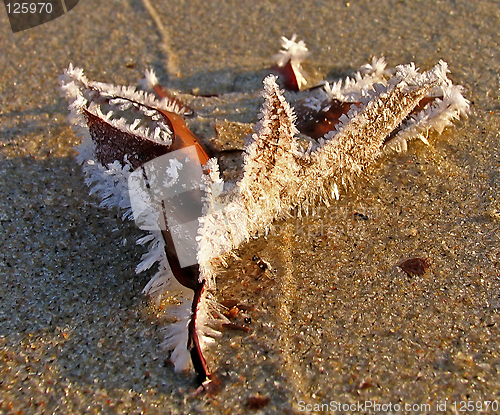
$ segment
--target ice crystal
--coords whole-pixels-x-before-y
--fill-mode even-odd
[[[273,57],[278,67],[285,78],[285,83],[291,90],[301,90],[306,86],[307,81],[301,65],[302,63],[309,54],[307,47],[303,41],[296,42],[297,36],[295,33],[290,40],[285,37],[282,37],[282,50]]]

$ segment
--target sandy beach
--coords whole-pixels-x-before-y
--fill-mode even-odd
[[[465,1],[303,1],[299,10],[283,0],[154,2],[135,0],[104,2],[83,0],[69,13],[43,25],[13,34],[5,11],[0,13],[0,100],[0,275],[0,414],[51,414],[420,413],[460,413],[464,401],[469,413],[495,413],[493,402],[500,406],[500,96],[500,6],[495,0]],[[58,91],[58,77],[71,62],[84,69],[89,79],[134,86],[148,67],[154,68],[161,83],[188,100],[190,95],[219,95],[210,118],[256,123],[258,108],[252,106],[280,46],[280,37],[295,34],[306,42],[311,54],[304,67],[313,78],[334,80],[350,75],[374,57],[384,56],[390,67],[409,62],[426,71],[442,59],[448,63],[454,84],[464,85],[464,94],[471,103],[470,115],[439,135],[430,133],[428,143],[412,142],[407,153],[382,157],[334,206],[320,208],[316,215],[278,222],[273,232],[239,247],[234,258],[218,278],[219,299],[235,298],[250,306],[250,334],[226,330],[206,355],[222,382],[218,393],[196,393],[193,373],[175,373],[162,344],[165,316],[140,293],[155,270],[136,275],[134,270],[145,250],[135,242],[144,234],[131,221],[123,222],[119,211],[100,208],[98,199],[89,195],[73,150],[78,140],[67,120],[67,104]],[[408,276],[397,265],[413,257],[427,258],[431,267],[421,276]],[[254,278],[255,255],[271,264],[259,280]]]

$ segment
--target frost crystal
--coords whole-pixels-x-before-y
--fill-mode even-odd
[[[279,68],[284,69],[285,83],[289,85],[294,90],[301,90],[308,83],[302,69],[301,64],[309,54],[309,52],[303,40],[296,42],[297,35],[295,33],[290,40],[285,37],[282,37],[282,50],[273,57]]]

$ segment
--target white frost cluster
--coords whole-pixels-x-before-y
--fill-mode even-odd
[[[326,82],[324,87],[325,91],[329,97],[345,102],[355,102],[359,101],[364,97],[370,94],[376,84],[381,84],[386,86],[388,80],[394,73],[394,69],[386,69],[387,64],[383,57],[379,58],[373,57],[371,64],[366,64],[361,67],[360,71],[356,72],[353,78],[349,77],[331,84]]]
[[[159,101],[149,94],[136,90],[132,87],[122,87],[90,81],[83,75],[83,70],[70,65],[60,78],[61,90],[69,103],[69,120],[76,128],[82,139],[81,144],[77,146],[78,155],[77,160],[83,167],[86,184],[90,186],[90,194],[96,194],[101,200],[101,207],[123,209],[123,219],[134,219],[129,196],[129,177],[133,169],[126,156],[122,162],[117,160],[105,166],[99,162],[96,156],[96,145],[91,136],[83,111],[86,110],[119,131],[132,134],[145,140],[158,141],[158,132],[138,127],[138,121],[129,124],[124,118],[114,119],[111,111],[104,115],[102,106],[114,106],[122,112],[130,108],[128,100],[136,102],[147,107],[144,115],[155,120],[156,108],[177,113],[183,112],[177,104],[166,99]],[[149,244],[149,248],[136,268],[137,274],[158,264],[158,271],[144,288],[143,293],[150,296],[158,303],[166,295],[179,304],[168,307],[167,313],[178,321],[168,326],[164,344],[167,349],[172,351],[171,358],[177,371],[188,369],[190,365],[190,355],[187,349],[188,335],[187,327],[192,315],[191,311],[193,296],[193,291],[182,286],[172,274],[165,252],[165,241],[160,231],[152,231],[136,242],[142,245]],[[220,308],[212,299],[210,293],[206,292],[202,296],[197,311],[198,315],[196,329],[199,340],[204,348],[219,333],[211,328],[215,323],[214,314],[219,320],[228,321],[220,312]],[[152,204],[148,207],[154,211],[150,218],[159,218],[162,213],[158,204]],[[161,137],[164,143],[171,143],[170,137]],[[154,81],[154,75],[151,71],[149,78],[150,83]]]
[[[146,69],[145,72],[145,78],[139,80],[139,86],[148,91],[153,91],[154,87],[159,84],[157,77],[153,69]]]
[[[74,68],[71,64],[60,78],[61,90],[64,96],[68,99],[70,112],[69,119],[83,140],[77,148],[77,160],[82,165],[85,176],[85,182],[91,189],[90,194],[96,194],[101,200],[101,206],[110,208],[118,207],[124,210],[123,218],[130,218],[132,214],[128,192],[128,177],[131,171],[131,166],[126,161],[123,165],[117,161],[105,167],[95,159],[95,144],[90,135],[81,109],[90,106],[84,95],[84,89],[88,88],[89,82],[80,68]],[[103,116],[99,110],[96,115]]]
[[[327,203],[340,197],[340,189],[349,187],[368,165],[374,162],[383,152],[403,146],[408,140],[426,135],[430,128],[441,132],[443,128],[467,112],[469,104],[461,95],[461,87],[453,86],[447,75],[446,63],[441,62],[428,72],[420,73],[412,64],[398,67],[394,77],[386,78],[392,71],[386,71],[384,59],[374,59],[370,65],[363,68],[364,75],[356,75],[355,79],[346,81],[338,86],[338,95],[330,94],[331,98],[354,96],[359,105],[353,105],[348,113],[341,116],[336,128],[317,141],[317,145],[302,152],[298,150],[294,112],[285,99],[276,82],[276,76],[268,76],[264,82],[264,103],[260,121],[252,138],[245,148],[243,173],[236,185],[218,196],[225,204],[225,209],[206,214],[202,219],[199,231],[199,260],[208,277],[213,279],[212,258],[232,250],[244,240],[267,231],[274,220],[288,216],[292,208],[296,207],[308,213],[309,209],[319,202]],[[423,98],[438,95],[424,110],[406,118]],[[208,202],[207,213],[214,203],[212,199]],[[397,131],[393,138],[386,141],[393,131]]]
[[[283,67],[288,63],[290,63],[296,77],[299,90],[307,84],[307,82],[302,69],[301,64],[307,57],[310,54],[303,40],[296,42],[297,36],[295,33],[291,39],[282,36],[282,50],[277,54],[273,58],[279,67]]]
[[[423,110],[419,111],[403,122],[398,133],[384,144],[383,152],[403,152],[407,150],[407,142],[415,139],[419,139],[426,144],[428,144],[427,137],[431,129],[440,133],[448,126],[461,117],[466,116],[469,110],[470,102],[462,96],[463,87],[459,85],[453,85],[451,81],[447,78],[448,66],[444,61],[440,61],[434,69],[435,76],[441,81],[429,92],[428,96],[436,99],[427,105]],[[407,75],[404,67],[397,67],[397,76],[403,78]]]
[[[413,63],[399,66],[394,69],[386,69],[386,63],[384,58],[373,58],[371,64],[363,65],[360,71],[355,74],[354,78],[349,78],[330,84],[326,83],[324,87],[327,97],[346,102],[366,102],[370,100],[389,86],[402,82],[406,82],[410,85],[416,85],[414,80],[418,80],[422,85],[434,79],[435,86],[429,90],[426,96],[436,98],[424,108],[403,121],[396,134],[384,143],[383,152],[395,151],[400,152],[407,150],[407,142],[418,138],[428,145],[427,137],[430,130],[434,130],[440,133],[454,121],[468,113],[470,103],[462,96],[463,88],[454,84],[446,77],[449,72],[446,62],[441,61],[430,71],[421,75]]]

